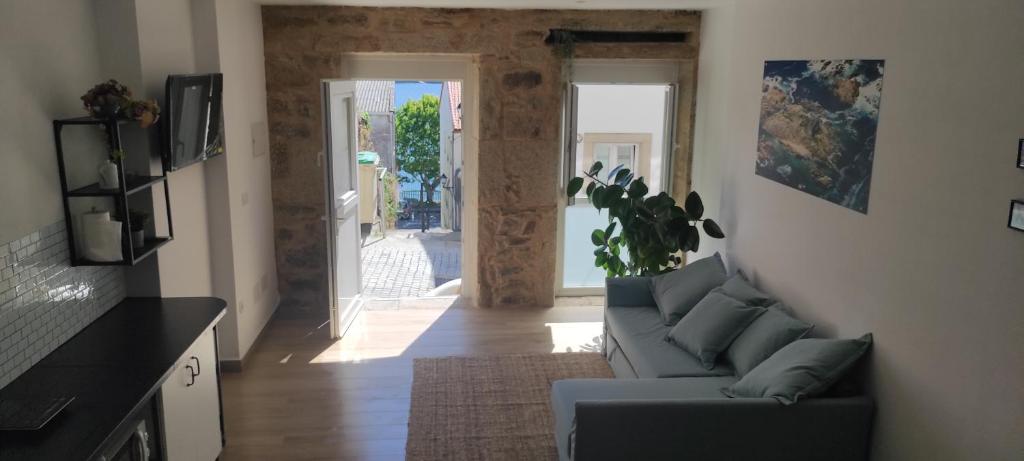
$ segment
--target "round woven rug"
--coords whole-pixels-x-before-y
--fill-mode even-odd
[[[550,406],[550,392],[552,381],[573,378],[610,378],[614,376],[605,359],[599,353],[561,353],[557,354],[532,354],[473,357],[424,358],[415,360],[406,455],[406,460],[558,460]]]

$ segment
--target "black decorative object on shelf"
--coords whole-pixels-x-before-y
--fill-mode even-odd
[[[121,126],[125,124],[137,124],[135,120],[124,118],[111,118],[77,117],[53,121],[54,135],[61,185],[71,262],[72,266],[90,266],[133,265],[156,252],[156,250],[173,239],[173,226],[169,199],[170,195],[168,182],[165,172],[158,176],[126,174],[125,159],[121,138]],[[62,133],[67,126],[96,126],[104,129],[111,154],[111,162],[115,163],[118,188],[103,188],[99,182],[70,190],[65,159],[65,149]],[[122,259],[118,261],[92,261],[82,256],[78,244],[71,207],[71,198],[109,198],[114,200],[113,214],[121,220],[121,249]],[[165,205],[167,229],[168,235],[147,237],[141,244],[133,241],[132,231],[133,227],[132,218],[133,214],[129,207],[129,197],[141,192],[150,190],[158,184],[162,184]],[[146,153],[152,158],[152,154]]]
[[[1011,200],[1008,221],[1008,226],[1012,229],[1024,232],[1024,200]]]

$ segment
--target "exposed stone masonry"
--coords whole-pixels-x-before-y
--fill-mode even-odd
[[[326,299],[325,232],[321,217],[324,206],[323,174],[314,158],[322,148],[319,81],[340,76],[344,53],[450,53],[473,55],[479,64],[479,204],[478,229],[479,305],[484,306],[548,306],[553,304],[560,153],[559,139],[563,64],[556,51],[543,42],[550,28],[570,29],[691,32],[687,44],[578,44],[574,49],[576,58],[654,58],[679,60],[681,68],[679,121],[674,182],[677,195],[688,190],[694,75],[699,36],[699,13],[672,11],[583,11],[389,8],[330,6],[263,6],[263,15],[272,162],[272,177],[278,271],[285,305],[311,309]]]

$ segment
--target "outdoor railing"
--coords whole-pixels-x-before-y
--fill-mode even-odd
[[[425,192],[417,191],[407,191],[400,191],[400,201],[409,204],[418,204],[422,201],[428,201]],[[441,191],[437,188],[432,195],[433,196],[431,201],[435,204],[439,204],[441,200]]]

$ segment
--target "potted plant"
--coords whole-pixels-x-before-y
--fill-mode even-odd
[[[130,101],[128,109],[128,116],[134,120],[138,121],[141,128],[148,128],[154,124],[159,120],[160,112],[160,108],[155,99],[148,100],[136,100]]]
[[[128,108],[131,102],[131,92],[128,87],[120,83],[116,79],[111,79],[94,86],[81,97],[85,108],[93,117],[100,118],[113,118],[121,115],[122,110]]]
[[[129,216],[132,246],[137,249],[143,247],[145,244],[145,229],[151,217],[150,213],[133,209],[129,211]]]
[[[113,78],[105,82],[96,85],[81,97],[85,108],[94,118],[113,118],[122,117],[137,120],[142,128],[148,128],[159,120],[160,108],[155,99],[143,100],[134,100],[130,89]]]
[[[678,206],[673,198],[664,192],[647,197],[648,189],[641,176],[635,178],[632,172],[620,165],[612,169],[603,180],[600,176],[603,165],[597,161],[584,175],[592,181],[586,186],[586,195],[597,210],[608,210],[609,225],[604,229],[595,229],[590,238],[595,247],[595,266],[605,269],[608,277],[657,275],[676,269],[684,262],[679,252],[697,251],[700,243],[698,224],[709,237],[719,239],[725,235],[715,221],[703,217],[704,210],[701,198],[696,192],[690,192],[683,207]],[[569,182],[567,192],[569,197],[575,196],[584,186],[584,177],[574,177]],[[628,257],[621,254],[624,248]],[[617,227],[621,231],[616,235]]]

